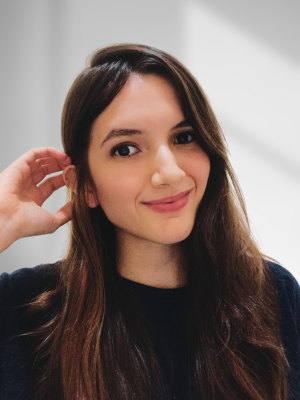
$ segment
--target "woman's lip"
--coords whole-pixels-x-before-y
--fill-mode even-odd
[[[189,200],[189,195],[191,191],[192,190],[186,192],[182,192],[186,194],[176,200],[172,202],[161,203],[157,204],[153,204],[145,203],[145,206],[152,210],[153,211],[164,214],[167,213],[171,213],[178,212],[186,206]]]
[[[144,204],[156,205],[159,204],[164,204],[173,202],[183,197],[193,189],[189,189],[189,190],[182,192],[174,196],[171,196],[156,200],[148,202],[144,202]]]

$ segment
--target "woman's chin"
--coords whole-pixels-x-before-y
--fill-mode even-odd
[[[180,231],[174,231],[169,233],[166,233],[162,235],[161,233],[156,236],[158,237],[154,241],[161,244],[175,244],[184,241],[190,234],[192,230],[192,228],[191,228],[184,231],[178,232]]]

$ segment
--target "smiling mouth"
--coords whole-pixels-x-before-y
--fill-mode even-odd
[[[172,197],[178,199],[171,201],[173,202],[165,202],[165,199],[162,199],[157,202],[153,204],[153,202],[149,203],[144,203],[144,206],[145,205],[153,211],[160,213],[168,213],[177,212],[184,208],[188,202],[191,190],[184,192],[176,196]]]
[[[192,189],[185,191],[178,194],[174,196],[171,196],[156,200],[150,201],[151,202],[146,202],[143,204],[150,205],[156,205],[165,204],[169,204],[173,203],[187,195]]]

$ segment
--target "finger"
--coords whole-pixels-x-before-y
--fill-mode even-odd
[[[40,191],[42,198],[43,203],[46,199],[52,195],[52,193],[61,187],[63,187],[65,184],[63,180],[62,173],[58,175],[54,176],[47,179],[40,184],[37,188]]]
[[[61,166],[56,163],[51,163],[53,164],[43,165],[32,175],[32,179],[35,185],[39,183],[48,175],[52,173],[58,172],[62,170]]]
[[[45,165],[49,165],[52,164],[57,166],[58,170],[63,170],[67,165],[63,163],[62,163],[56,159],[49,157],[44,157],[46,158],[39,159],[34,162],[30,165],[30,169],[32,174],[36,173],[39,169]]]
[[[65,164],[60,163],[58,160],[50,157],[44,157],[46,158],[39,159],[33,162],[30,166],[31,173],[33,174],[37,171],[44,165],[54,164],[58,165],[63,166],[62,169],[65,167]]]
[[[56,159],[60,162],[66,165],[71,163],[71,160],[69,156],[68,157],[66,153],[60,151],[53,147],[44,147],[40,148],[34,148],[30,150],[20,157],[18,160],[23,161],[25,161],[29,166],[37,160],[44,158],[49,157]]]
[[[58,228],[66,223],[72,219],[73,201],[69,201],[71,202],[66,203],[63,207],[54,214],[53,215],[54,224],[53,225],[53,232],[57,230]]]

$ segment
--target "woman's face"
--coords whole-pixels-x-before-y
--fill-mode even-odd
[[[164,79],[155,75],[144,75],[132,74],[120,92],[94,123],[88,155],[90,169],[97,191],[97,198],[107,217],[116,228],[119,239],[129,236],[163,244],[172,244],[184,240],[192,230],[197,208],[204,194],[210,170],[210,162],[208,156],[195,141],[192,128],[185,119],[173,87]],[[91,207],[96,206],[91,198],[89,202]],[[181,197],[177,200],[167,198],[173,196]],[[151,204],[154,200],[157,204]]]

